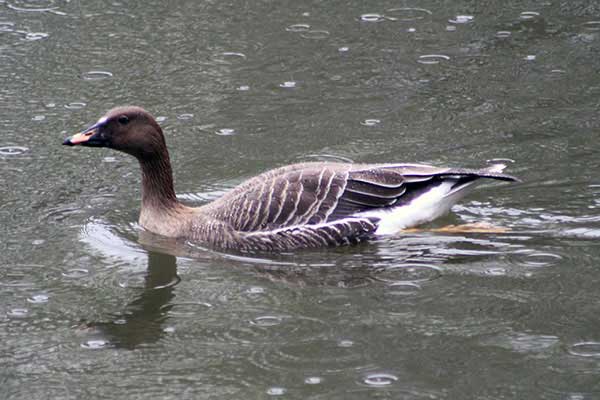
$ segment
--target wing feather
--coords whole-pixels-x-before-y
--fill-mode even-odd
[[[260,233],[272,238],[277,237],[279,230],[293,227],[320,226],[326,233],[321,236],[313,230],[292,230],[302,237],[298,239],[311,246],[324,242],[330,243],[342,239],[352,228],[330,223],[340,220],[346,220],[361,212],[405,204],[442,182],[452,180],[458,188],[480,177],[514,181],[516,178],[501,173],[499,169],[484,168],[479,170],[442,168],[416,164],[385,164],[363,165],[336,163],[307,163],[292,165],[267,172],[247,181],[216,201],[206,206],[205,211],[208,215],[231,226],[235,232]]]

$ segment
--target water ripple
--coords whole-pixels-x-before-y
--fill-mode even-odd
[[[140,289],[162,289],[166,288],[173,287],[180,283],[181,279],[178,275],[173,276],[170,282],[160,284],[152,287],[148,287],[148,275],[147,271],[138,271],[140,272],[128,273],[124,273],[123,276],[117,276],[115,279],[115,285],[121,288]]]
[[[386,10],[385,17],[390,20],[395,20],[405,22],[415,21],[424,19],[433,14],[430,10],[422,8],[402,7],[398,8],[393,8]]]
[[[359,18],[360,21],[367,22],[381,22],[385,20],[385,18],[383,15],[376,13],[369,13],[365,14],[362,14]]]
[[[246,60],[247,58],[246,54],[239,52],[229,51],[225,51],[227,52],[222,52],[215,56],[214,59],[217,63],[222,64],[229,64],[238,63]]]
[[[546,251],[542,252],[530,249],[524,249],[515,251],[508,255],[507,260],[512,264],[535,268],[550,267],[555,265],[560,262],[563,258],[561,255]]]
[[[318,376],[311,376],[304,379],[304,383],[305,383],[309,385],[317,385],[322,383],[323,382],[323,378]]]
[[[600,357],[600,342],[590,341],[580,342],[571,345],[567,350],[569,354],[582,357]]]
[[[236,134],[237,133],[234,129],[228,128],[222,128],[215,131],[215,135],[216,134],[220,136],[232,136]]]
[[[540,16],[540,13],[533,11],[523,11],[525,12],[521,12],[519,18],[523,20],[530,20],[536,18]]]
[[[81,109],[85,107],[87,104],[83,102],[73,102],[66,104],[64,107],[68,109],[75,110]]]
[[[17,318],[24,318],[28,315],[29,311],[28,309],[24,308],[15,308],[11,309],[6,313],[8,317]]]
[[[25,35],[25,39],[29,41],[35,41],[45,39],[49,37],[49,34],[44,32],[27,32]]]
[[[329,31],[323,30],[310,30],[300,34],[301,37],[307,39],[319,40],[327,38],[330,34]]]
[[[0,286],[16,288],[21,287],[28,288],[47,281],[57,275],[58,273],[56,269],[37,264],[17,264],[13,265],[3,265],[0,269]]]
[[[29,148],[21,146],[2,146],[4,147],[0,147],[0,156],[13,156],[20,155],[30,150],[29,149]]]
[[[293,24],[287,27],[286,26],[286,31],[293,32],[306,32],[310,30],[310,25],[306,24]]]
[[[457,15],[457,16],[453,18],[448,20],[448,22],[455,24],[466,24],[470,23],[474,21],[474,17],[470,15]]]
[[[82,74],[83,81],[84,80],[89,81],[96,81],[108,79],[113,77],[113,75],[111,72],[99,70],[92,70]]]
[[[393,285],[415,285],[437,279],[441,276],[441,269],[434,265],[411,263],[404,263],[395,265],[388,266],[374,274],[373,279]]]
[[[168,316],[182,318],[188,318],[197,317],[202,314],[205,314],[207,310],[213,307],[212,304],[205,302],[183,302],[179,303],[172,303],[163,305],[161,308]]]
[[[107,341],[102,339],[91,339],[81,343],[80,347],[90,350],[98,350],[106,348],[110,346],[110,342]]]
[[[450,60],[450,57],[446,55],[436,54],[431,54],[427,55],[420,55],[417,61],[422,64],[429,65],[440,64],[438,63]]]
[[[364,367],[364,346],[360,346],[351,341],[338,341],[322,338],[315,338],[310,340],[287,341],[279,346],[271,346],[255,350],[251,356],[251,362],[258,367],[272,372],[281,371],[311,370],[319,374],[332,374],[351,369],[358,369]]]
[[[266,316],[261,316],[257,317],[250,321],[248,322],[252,325],[263,327],[270,327],[274,326],[279,325],[283,322],[283,317],[270,315],[264,315]]]
[[[286,81],[279,84],[279,87],[284,88],[295,88],[297,85],[298,84],[294,81]]]
[[[592,31],[600,31],[600,21],[590,21],[582,24],[582,26],[585,30]]]
[[[368,374],[362,378],[362,382],[369,386],[378,387],[388,386],[392,384],[398,380],[398,377],[392,374],[388,373],[378,372],[380,373],[372,373]]]
[[[379,124],[380,124],[381,121],[378,119],[366,119],[360,123],[365,126],[375,126]]]
[[[89,271],[87,269],[79,268],[74,268],[62,273],[62,276],[69,279],[80,279],[89,275]]]
[[[48,302],[49,298],[49,296],[45,294],[38,294],[32,296],[27,299],[28,302],[34,304],[43,304]]]
[[[269,395],[274,396],[278,396],[283,395],[287,392],[286,388],[282,387],[271,387],[265,392]]]
[[[28,0],[12,0],[7,2],[7,7],[11,9],[16,11],[33,12],[44,12],[53,11],[59,8],[55,6],[56,0],[38,0],[34,1]]]

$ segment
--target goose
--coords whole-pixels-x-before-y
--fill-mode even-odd
[[[178,201],[174,188],[172,169],[163,131],[152,115],[141,107],[128,106],[113,108],[90,127],[64,140],[63,145],[74,146],[107,147],[132,155],[139,161],[142,176],[141,205],[139,224],[145,230],[168,237],[186,240],[213,248],[246,252],[281,252],[307,248],[344,245],[395,233],[429,222],[447,213],[482,178],[504,181],[519,181],[515,177],[502,173],[505,165],[497,164],[480,169],[439,167],[428,165],[404,163],[359,164],[338,162],[308,162],[292,164],[267,171],[247,180],[212,202],[198,207],[189,207]]]

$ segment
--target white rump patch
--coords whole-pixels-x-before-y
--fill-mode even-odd
[[[495,163],[491,165],[486,169],[489,171],[495,173],[500,173],[506,168],[506,164],[500,163]]]
[[[407,204],[402,206],[389,208],[381,210],[369,211],[355,214],[356,217],[374,217],[379,219],[378,227],[375,233],[381,235],[393,234],[401,230],[420,225],[431,221],[447,213],[453,205],[467,193],[472,185],[468,184],[457,189],[452,187],[456,184],[456,180],[449,180],[425,192]]]

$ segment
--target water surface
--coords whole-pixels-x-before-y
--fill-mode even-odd
[[[219,1],[141,2],[0,0],[0,129],[0,350],[2,398],[262,398],[361,399],[369,397],[419,399],[494,398],[591,399],[600,397],[600,338],[597,288],[599,283],[600,183],[598,176],[600,9],[594,1],[550,2],[512,1],[494,4],[471,2],[235,2]],[[293,162],[314,160],[399,161],[475,167],[497,158],[514,160],[509,171],[525,181],[515,185],[484,185],[434,226],[483,221],[511,229],[506,234],[417,232],[351,247],[275,255],[242,256],[211,251],[189,244],[176,244],[141,231],[136,223],[140,198],[138,169],[133,158],[104,149],[62,148],[61,139],[89,125],[111,107],[125,104],[141,105],[157,116],[166,133],[175,170],[177,193],[188,204],[203,204],[260,171]]]

